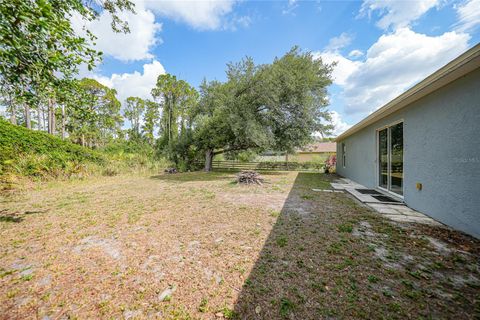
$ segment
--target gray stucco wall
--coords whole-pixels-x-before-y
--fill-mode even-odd
[[[376,129],[402,119],[404,123],[404,200],[407,205],[443,223],[480,238],[480,68],[395,113],[384,118],[337,143],[337,173],[351,179],[370,188],[377,187]],[[341,161],[342,157],[341,149],[342,141],[346,146],[346,168],[342,167]],[[422,190],[416,190],[415,185],[418,181],[423,184]]]

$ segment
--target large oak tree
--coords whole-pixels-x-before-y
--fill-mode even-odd
[[[330,115],[326,108],[328,104],[327,95],[327,86],[331,84],[331,76],[332,67],[313,57],[311,53],[301,51],[296,46],[282,57],[275,59],[272,64],[255,65],[252,59],[247,58],[238,63],[227,65],[227,81],[223,83],[216,81],[203,83],[201,87],[201,99],[196,115],[194,140],[197,147],[205,153],[205,171],[211,171],[213,157],[217,154],[251,149],[262,150],[268,149],[290,151],[309,142],[315,132],[326,134],[332,127],[330,123]]]

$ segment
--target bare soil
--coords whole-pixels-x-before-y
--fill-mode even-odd
[[[480,316],[480,242],[461,233],[445,228],[391,222],[342,193],[313,192],[311,188],[328,189],[334,177],[315,173],[264,173],[265,184],[245,186],[236,184],[233,173],[186,173],[170,175],[98,177],[80,181],[57,182],[39,185],[30,190],[3,196],[0,202],[0,319],[146,319],[216,319],[227,318],[250,319],[392,319],[399,318],[472,319]]]

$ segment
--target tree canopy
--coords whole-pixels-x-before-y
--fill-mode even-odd
[[[327,109],[327,88],[331,83],[332,66],[295,47],[269,64],[256,64],[251,57],[227,65],[225,81],[203,81],[198,91],[186,81],[169,74],[159,75],[151,92],[152,100],[138,97],[128,97],[123,106],[117,98],[117,92],[93,79],[78,79],[78,67],[83,64],[92,69],[101,57],[101,52],[95,51],[91,45],[96,37],[86,29],[86,39],[74,32],[70,19],[75,14],[86,20],[95,20],[101,10],[108,11],[112,17],[112,29],[117,32],[129,32],[128,26],[116,14],[121,11],[133,11],[133,4],[128,0],[108,0],[100,2],[81,0],[0,0],[0,94],[13,124],[20,124],[55,135],[92,148],[102,147],[113,141],[129,141],[148,146],[152,151],[155,146],[158,155],[165,157],[184,169],[192,168],[201,158],[205,159],[205,169],[210,170],[214,155],[225,153],[233,157],[248,150],[249,155],[266,150],[290,152],[310,142],[314,133],[326,134],[332,129],[330,115]],[[130,123],[130,129],[123,129],[124,118]]]
[[[160,136],[158,144],[163,151],[164,154],[176,163],[178,163],[179,153],[179,141],[185,142],[185,138],[191,129],[192,121],[192,111],[195,107],[198,99],[198,92],[185,81],[177,79],[175,75],[165,74],[159,76],[157,80],[156,86],[152,89],[151,94],[158,103],[161,108],[160,129]]]
[[[282,57],[275,59],[272,64],[255,65],[251,58],[246,58],[238,63],[230,63],[227,68],[227,81],[223,83],[216,81],[203,83],[201,87],[201,98],[196,115],[195,143],[200,150],[204,150],[206,158],[205,170],[210,170],[212,158],[215,154],[252,149],[263,150],[267,149],[289,151],[302,146],[309,142],[315,132],[325,134],[331,129],[329,113],[326,109],[328,103],[326,87],[332,82],[330,78],[332,67],[313,57],[309,52],[301,52],[299,48],[295,47]]]
[[[146,107],[146,101],[140,98],[136,97],[128,97],[126,100],[125,110],[124,111],[124,115],[130,122],[132,127],[130,131],[133,137],[138,138],[140,135],[140,122]]]
[[[88,40],[74,32],[70,19],[74,15],[78,15],[87,21],[97,18],[99,9],[109,11],[112,15],[112,28],[118,32],[129,32],[128,25],[118,18],[117,11],[128,10],[133,12],[133,4],[128,0],[107,0],[100,3],[93,1],[71,0],[0,0],[0,80],[5,88],[26,100],[32,100],[47,87],[57,86],[60,80],[69,78],[77,73],[79,64],[86,64],[90,70],[102,54],[94,50]],[[91,41],[95,39],[94,35],[87,30],[87,34]]]

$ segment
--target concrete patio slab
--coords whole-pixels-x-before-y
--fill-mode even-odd
[[[312,191],[319,192],[323,192],[338,193],[343,193],[343,191],[339,190],[322,189],[321,189],[312,189]]]
[[[429,217],[407,206],[402,202],[395,203],[389,202],[382,202],[374,198],[371,195],[359,193],[356,189],[369,189],[364,186],[347,179],[342,178],[332,183],[331,184],[334,189],[346,191],[363,203],[364,203],[390,220],[398,222],[417,223],[432,225],[440,225],[442,224]]]

